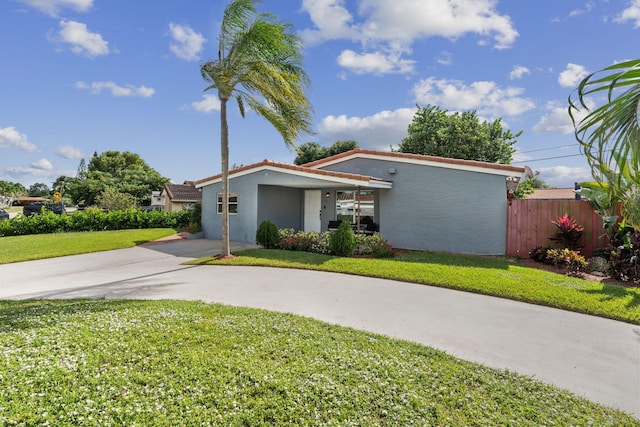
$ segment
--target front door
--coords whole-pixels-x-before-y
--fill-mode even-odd
[[[304,231],[310,231],[321,232],[321,217],[320,219],[322,201],[321,190],[305,190],[304,201]]]

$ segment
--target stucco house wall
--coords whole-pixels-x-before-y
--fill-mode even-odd
[[[380,232],[394,247],[413,249],[482,254],[504,254],[506,250],[506,185],[504,176],[439,167],[411,164],[396,161],[356,158],[321,168],[325,170],[370,175],[393,180],[393,190],[378,190],[376,196],[377,222],[380,227]]]
[[[293,177],[288,174],[270,170],[251,173],[240,176],[232,176],[229,182],[229,192],[238,194],[238,214],[229,214],[229,236],[231,241],[255,242],[255,236],[259,223],[268,218],[280,228],[289,228],[302,229],[304,214],[304,188],[320,189],[324,193],[323,181],[305,177]],[[202,227],[206,238],[221,239],[221,214],[217,214],[217,194],[221,192],[221,182],[217,182],[202,187]],[[328,203],[322,205],[329,209]],[[326,220],[323,212],[323,222]]]

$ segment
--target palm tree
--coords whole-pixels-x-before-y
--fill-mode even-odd
[[[623,202],[622,215],[628,225],[640,227],[640,216],[638,210],[638,202],[640,198],[640,125],[639,121],[640,93],[640,60],[631,60],[605,68],[584,78],[569,99],[569,112],[574,124],[576,137],[590,165],[594,179],[606,189],[607,200],[604,204],[615,204],[618,200]],[[589,107],[603,98],[604,102],[594,108]],[[587,111],[586,117],[580,117],[582,111]]]
[[[260,0],[232,0],[225,10],[220,30],[218,56],[217,60],[211,60],[201,65],[201,75],[210,85],[204,90],[217,89],[220,105],[221,133],[222,193],[222,257],[230,257],[229,240],[228,180],[229,136],[227,118],[227,103],[233,96],[237,100],[240,113],[244,118],[246,106],[268,120],[283,137],[285,144],[292,147],[302,133],[311,133],[312,108],[306,94],[309,79],[302,67],[301,40],[292,30],[292,25],[276,21],[274,15],[257,12],[256,5]]]

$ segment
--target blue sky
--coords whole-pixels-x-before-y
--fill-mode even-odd
[[[477,110],[479,117],[502,120],[514,133],[522,130],[513,164],[531,166],[548,183],[562,188],[591,177],[579,150],[566,109],[568,97],[583,76],[620,61],[638,58],[637,42],[640,35],[640,0],[546,0],[534,1],[453,0],[264,0],[258,7],[292,24],[305,41],[305,67],[313,83],[309,94],[315,111],[314,122],[315,134],[298,142],[314,141],[327,146],[338,140],[356,140],[361,148],[386,150],[402,141],[417,105],[433,104],[452,111]],[[152,167],[176,183],[208,177],[220,172],[219,135],[219,106],[215,92],[202,92],[206,86],[200,75],[199,64],[215,56],[220,21],[227,0],[151,1],[109,0],[3,0],[0,5],[0,179],[29,185],[38,182],[51,183],[60,175],[75,176],[80,159],[108,150],[136,152]],[[242,120],[235,105],[230,103],[230,164],[246,165],[267,159],[291,163],[296,156],[264,119],[250,113]]]

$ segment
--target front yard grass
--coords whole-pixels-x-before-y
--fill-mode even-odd
[[[480,293],[610,318],[640,325],[640,288],[626,287],[594,282],[521,266],[514,260],[502,257],[473,256],[415,251],[397,255],[390,259],[344,258],[312,253],[278,250],[254,249],[237,252],[238,258],[220,261],[210,257],[189,262],[193,264],[268,266],[272,267],[293,268],[327,271],[403,281]]]
[[[170,229],[137,229],[133,230],[124,230],[93,232],[76,232],[0,237],[0,264],[25,261],[71,255],[127,248],[174,234],[176,230]]]
[[[99,425],[176,426],[200,425],[239,426],[529,426],[553,425],[638,426],[638,420],[621,412],[592,403],[570,393],[517,374],[463,361],[428,347],[292,315],[195,302],[173,301],[81,300],[55,301],[0,301],[0,425],[95,426]]]

